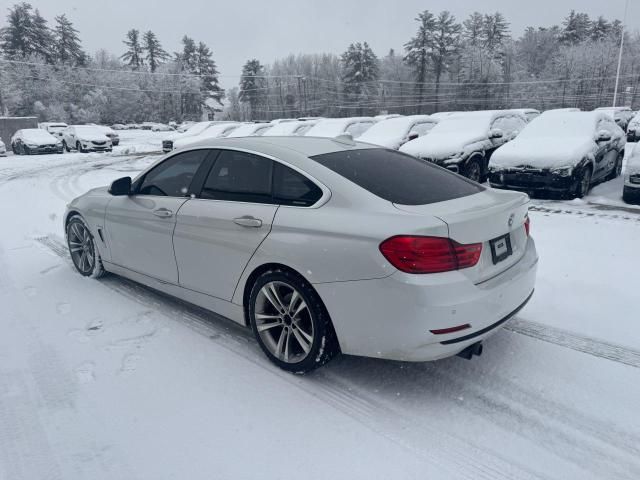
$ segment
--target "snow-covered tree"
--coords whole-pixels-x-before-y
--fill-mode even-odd
[[[562,43],[575,45],[589,38],[592,32],[592,23],[587,13],[579,13],[572,9],[570,13],[563,22],[564,27],[560,39]]]
[[[261,105],[265,96],[266,84],[264,77],[264,68],[257,59],[251,59],[244,64],[240,81],[240,87],[239,98],[241,102],[248,104],[251,112],[251,117],[255,119]]]
[[[7,25],[0,30],[0,47],[6,57],[11,58],[25,57],[35,53],[35,47],[32,36],[33,31],[32,6],[28,3],[22,2],[16,4],[10,8],[6,21]]]
[[[497,12],[492,15],[484,15],[483,24],[483,38],[484,46],[491,52],[496,52],[509,35],[509,24],[500,12]]]
[[[144,56],[143,47],[141,42],[139,29],[130,29],[126,35],[126,39],[122,42],[127,46],[127,50],[121,57],[122,60],[133,69],[137,70],[144,65]]]
[[[378,93],[379,62],[377,57],[370,47],[367,42],[350,44],[348,48],[341,56],[343,90],[347,101],[357,103],[357,108],[362,115],[364,112],[363,104],[370,105],[372,97],[376,97]],[[346,105],[349,106],[356,107],[356,105]]]
[[[478,46],[484,43],[485,34],[484,30],[485,24],[485,20],[483,14],[479,12],[472,12],[467,19],[463,21],[463,37],[467,44],[471,46]]]
[[[33,47],[35,53],[40,56],[48,63],[53,63],[55,58],[53,34],[52,33],[48,26],[47,20],[42,17],[38,9],[36,9],[31,19],[31,32],[30,34]]]
[[[142,43],[141,47],[145,54],[145,59],[151,72],[156,72],[157,68],[169,58],[169,54],[163,49],[161,44],[154,32],[150,30],[143,34]]]
[[[415,19],[419,24],[418,30],[416,34],[410,41],[405,44],[405,62],[414,69],[416,88],[418,94],[417,103],[422,104],[425,84],[427,77],[429,59],[434,47],[434,33],[436,21],[433,15],[427,9],[418,15]],[[417,111],[422,112],[421,105]]]
[[[71,21],[64,14],[55,17],[55,25],[53,30],[54,50],[56,61],[63,64],[82,65],[86,64],[86,55],[82,48],[78,34],[78,30],[75,29]]]
[[[201,90],[205,99],[211,98],[221,106],[224,95],[224,90],[220,87],[218,77],[218,72],[216,64],[212,57],[212,53],[209,47],[202,42],[199,42],[195,55],[195,66],[194,73],[200,76],[201,82]]]
[[[438,16],[435,21],[433,37],[433,47],[430,56],[435,78],[435,108],[438,112],[439,94],[441,77],[448,69],[450,63],[458,48],[460,39],[461,25],[457,23],[454,16],[447,11],[443,11]]]

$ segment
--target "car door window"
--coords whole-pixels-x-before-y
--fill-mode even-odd
[[[273,194],[274,200],[277,204],[293,206],[310,206],[317,202],[322,196],[322,191],[314,182],[290,168],[279,163],[275,163],[273,178]]]
[[[137,195],[148,195],[178,197],[185,197],[189,192],[189,187],[199,168],[209,151],[202,149],[180,153],[169,158],[157,166],[145,175],[140,186],[137,190]]]
[[[351,134],[353,138],[356,138],[363,134],[363,133],[374,124],[370,122],[356,122],[349,125],[346,129],[346,133]]]
[[[417,133],[420,137],[424,135],[432,129],[436,124],[437,123],[429,122],[424,122],[422,123],[418,123],[413,126],[410,130],[410,133],[413,132]]]
[[[220,153],[205,182],[199,198],[208,199],[238,201],[256,203],[273,203],[271,186],[272,178],[273,162],[269,159],[245,152],[225,150]]]

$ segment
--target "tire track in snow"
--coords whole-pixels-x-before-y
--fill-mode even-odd
[[[530,205],[528,210],[536,212],[552,214],[569,215],[579,218],[591,218],[633,222],[634,223],[640,223],[640,211],[636,214],[631,213],[629,210],[624,210],[624,207],[620,207],[620,211],[629,211],[629,213],[612,214],[610,213],[601,213],[597,211],[577,210],[579,209],[546,207],[539,205]]]
[[[513,332],[591,355],[638,368],[640,368],[640,351],[624,346],[595,339],[568,331],[530,321],[514,319],[505,325],[505,329]]]

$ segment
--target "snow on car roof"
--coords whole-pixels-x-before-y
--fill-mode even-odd
[[[237,137],[252,136],[257,132],[264,129],[269,129],[273,127],[269,124],[261,123],[250,123],[241,125],[230,133],[229,133],[228,137]]]
[[[355,122],[370,122],[374,123],[376,121],[371,117],[349,117],[347,118],[334,118],[321,120],[315,125],[305,134],[306,136],[329,137],[334,137],[343,134],[348,125]]]
[[[264,136],[281,136],[294,135],[297,129],[303,126],[313,127],[317,122],[313,120],[306,121],[285,122],[281,122],[275,125],[265,132]]]
[[[413,116],[399,117],[382,120],[375,124],[359,137],[360,141],[375,143],[380,141],[401,139],[409,133],[409,129],[417,122],[431,123],[435,124],[438,123],[436,119],[432,119],[429,115],[411,115]]]
[[[593,137],[597,122],[606,117],[606,113],[600,111],[586,112],[557,111],[555,112],[547,112],[533,120],[523,130],[519,135],[520,138],[538,137],[579,136],[584,136]]]
[[[54,140],[54,142],[58,140],[45,130],[37,128],[32,128],[30,129],[24,129],[18,130],[22,137],[31,139],[35,140],[48,141]]]

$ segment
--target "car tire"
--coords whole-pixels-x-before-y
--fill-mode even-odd
[[[65,140],[63,140],[62,143],[63,147],[63,151],[70,152],[71,152],[71,150],[69,146],[67,144]]]
[[[85,153],[87,152],[87,150],[82,148],[80,141],[77,141],[76,144],[76,149],[78,152]]]
[[[480,159],[478,155],[472,157],[466,162],[462,171],[463,175],[471,180],[482,183],[484,175],[483,176],[482,165]]]
[[[66,232],[67,244],[72,261],[78,273],[86,277],[95,278],[99,278],[103,276],[105,272],[99,252],[95,244],[95,240],[88,226],[84,220],[80,215],[73,215],[67,223]]]
[[[275,365],[286,371],[299,374],[307,373],[325,364],[339,352],[338,341],[330,317],[319,296],[308,282],[298,274],[284,269],[273,269],[261,274],[255,281],[251,289],[246,308],[252,330],[263,352]]]
[[[612,180],[620,176],[622,172],[622,168],[624,156],[624,151],[620,152],[618,152],[615,165],[611,172],[608,174],[606,180]]]
[[[640,188],[635,188],[624,186],[623,189],[623,193],[622,198],[625,203],[629,204],[640,205]]]
[[[12,142],[11,147],[12,150],[15,155],[20,155],[19,149],[13,144]]]
[[[582,198],[587,195],[590,189],[592,176],[592,171],[590,166],[586,166],[588,167],[583,168],[576,184],[574,194],[574,198]]]

